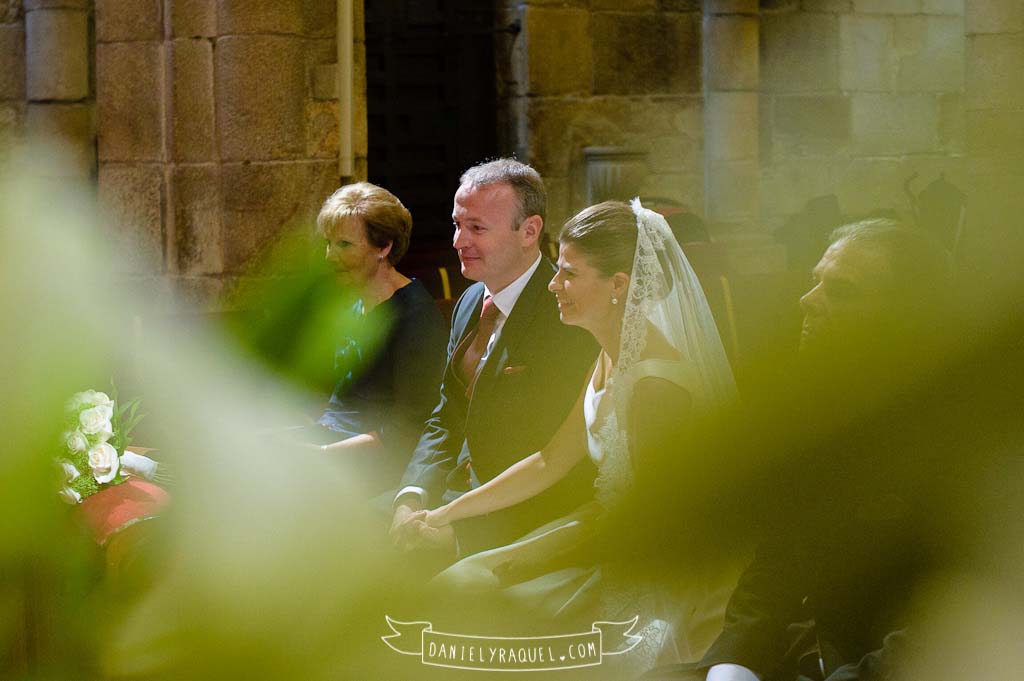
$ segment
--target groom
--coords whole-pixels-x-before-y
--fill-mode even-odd
[[[560,323],[555,298],[546,290],[555,268],[541,256],[540,245],[547,195],[539,174],[531,167],[513,159],[499,159],[469,168],[462,176],[453,207],[454,240],[464,277],[476,281],[456,304],[439,402],[427,422],[395,498],[391,534],[395,544],[406,549],[435,548],[448,560],[504,544],[584,503],[592,493],[593,472],[584,461],[572,474],[540,496],[513,507],[437,530],[409,518],[417,510],[437,507],[488,481],[512,464],[545,446],[567,415],[584,386],[587,372],[597,356],[597,347],[589,333]]]

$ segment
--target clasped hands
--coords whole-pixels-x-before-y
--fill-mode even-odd
[[[399,505],[395,511],[390,531],[390,535],[394,545],[405,552],[420,549],[439,549],[453,552],[456,547],[454,531],[444,518],[443,509],[427,510],[415,509],[407,505]]]

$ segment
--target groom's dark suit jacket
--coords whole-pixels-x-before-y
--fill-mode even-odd
[[[699,663],[674,665],[645,674],[644,680],[704,678],[694,673],[722,663],[740,664],[754,671],[762,681],[879,681],[890,678],[905,664],[921,640],[914,635],[911,608],[921,586],[939,565],[926,518],[936,511],[919,503],[922,492],[906,489],[899,476],[872,478],[873,485],[858,489],[864,478],[853,475],[853,468],[834,452],[824,452],[818,461],[805,463],[813,472],[806,478],[818,482],[821,488],[810,492],[778,485],[779,505],[794,500],[794,508],[805,509],[805,518],[791,514],[785,527],[777,527],[762,541],[753,560],[743,574],[727,606],[723,631]],[[901,453],[883,445],[879,458]],[[880,467],[867,460],[868,471]],[[829,469],[834,475],[818,474]]]
[[[458,345],[478,324],[484,293],[483,283],[471,285],[456,304],[439,402],[427,422],[400,486],[417,486],[427,491],[429,506],[436,507],[493,478],[514,463],[545,446],[566,417],[585,384],[588,373],[597,356],[598,346],[589,333],[560,322],[555,298],[546,288],[555,268],[543,259],[518,299],[480,373],[471,398],[466,397],[465,386],[454,372],[452,359]],[[454,524],[461,555],[504,544],[567,512],[591,497],[594,471],[589,461],[583,461],[569,476],[540,496],[508,509]]]

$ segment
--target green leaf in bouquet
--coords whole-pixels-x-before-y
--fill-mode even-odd
[[[68,486],[77,492],[83,499],[100,491],[100,486],[91,475],[87,472],[74,479]]]
[[[87,473],[90,469],[88,461],[88,456],[87,452],[75,452],[68,455],[69,459],[79,472]]]
[[[123,432],[126,438],[144,416],[138,414],[138,409],[141,401],[137,398],[126,403],[117,410],[118,423],[117,424],[117,429]]]
[[[144,417],[144,414],[139,414],[131,417],[126,423],[123,427],[126,437],[133,430]]]

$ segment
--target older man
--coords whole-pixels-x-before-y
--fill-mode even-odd
[[[655,670],[644,679],[705,679],[709,681],[849,681],[885,678],[906,657],[908,616],[915,585],[932,567],[932,551],[920,535],[929,511],[920,507],[922,482],[930,471],[913,471],[916,452],[908,446],[895,413],[875,401],[904,386],[896,358],[924,354],[948,290],[949,268],[946,253],[925,234],[888,220],[871,220],[840,227],[814,271],[814,286],[800,300],[804,316],[800,355],[811,386],[801,418],[821,441],[801,444],[802,455],[783,486],[772,487],[776,504],[790,509],[780,514],[784,521],[769,532],[730,600],[723,631],[699,663]],[[816,440],[805,432],[793,439]]]
[[[462,555],[503,544],[578,505],[591,493],[592,473],[584,467],[540,497],[498,513],[435,530],[409,519],[414,510],[439,506],[486,481],[547,443],[570,409],[598,352],[593,339],[579,328],[561,325],[554,297],[545,289],[555,270],[541,255],[539,243],[544,226],[546,195],[540,175],[529,166],[512,159],[500,159],[472,167],[463,174],[453,205],[454,245],[458,252],[463,275],[475,282],[456,303],[440,400],[425,428],[395,499],[391,534],[398,545],[408,548],[435,547],[455,558],[454,546]]]

